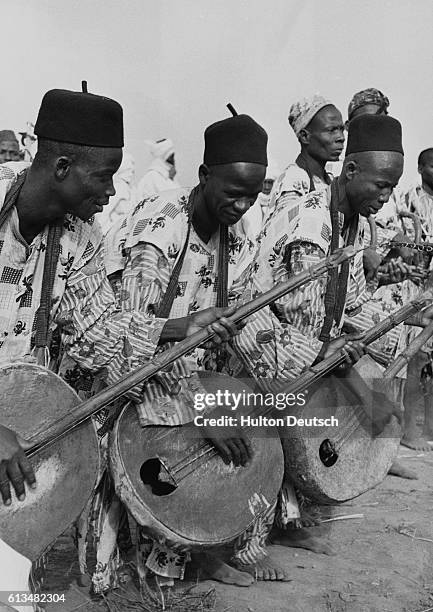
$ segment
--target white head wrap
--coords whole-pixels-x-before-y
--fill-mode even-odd
[[[299,136],[300,131],[305,128],[315,115],[319,111],[324,107],[332,104],[332,102],[320,95],[316,94],[310,97],[306,97],[293,104],[290,108],[288,120],[296,135]]]
[[[169,139],[164,139],[157,141],[152,141],[146,140],[145,142],[149,147],[151,153],[153,157],[161,159],[164,161],[171,156],[174,152],[174,146],[173,142]]]
[[[268,165],[266,171],[265,180],[271,180],[275,181],[279,176],[281,174],[281,170],[280,170],[278,165],[274,159],[269,156],[268,157]]]

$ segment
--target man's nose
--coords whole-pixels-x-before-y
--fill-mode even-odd
[[[343,130],[343,127],[340,131],[339,129],[337,133],[336,142],[338,142],[344,144],[345,140],[344,128]]]
[[[387,190],[382,192],[378,199],[378,202],[383,204],[387,203],[392,193],[392,189],[387,189]]]
[[[255,200],[253,200],[250,198],[243,198],[236,200],[234,204],[234,207],[236,211],[243,214],[248,211],[250,207],[251,207]]]
[[[107,189],[106,190],[106,194],[108,197],[112,197],[113,196],[116,194],[116,190],[115,190],[113,181],[111,180],[109,185]]]

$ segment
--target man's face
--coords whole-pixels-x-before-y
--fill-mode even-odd
[[[11,161],[20,161],[20,156],[19,145],[17,141],[0,141],[0,163],[5,163]]]
[[[199,174],[205,203],[209,215],[216,223],[230,226],[235,224],[249,209],[254,203],[262,189],[266,171],[266,167],[260,164],[243,162],[213,166],[209,168],[201,166]]]
[[[263,183],[262,193],[266,195],[268,195],[271,193],[274,182],[274,180],[272,179],[265,179]]]
[[[346,193],[349,204],[353,212],[366,217],[372,214],[376,214],[389,199],[403,172],[403,154],[396,152],[379,152],[365,152],[354,155],[356,159],[355,167],[351,169],[351,164],[345,165]]]
[[[344,126],[341,113],[332,105],[328,105],[321,109],[313,118],[305,129],[305,136],[301,140],[310,156],[321,162],[337,161],[342,153],[345,139],[344,134]]]
[[[429,151],[422,156],[422,164],[419,165],[418,170],[422,178],[423,183],[424,183],[433,190],[433,151]]]
[[[173,152],[166,160],[166,161],[169,165],[169,177],[172,181],[173,180],[177,173],[175,165],[175,156]]]
[[[62,198],[64,205],[64,212],[74,215],[85,221],[97,213],[102,211],[104,206],[109,205],[109,198],[116,193],[113,184],[113,176],[118,169],[122,159],[122,148],[105,148],[99,147],[91,150],[88,154],[84,155],[78,160],[71,163],[68,175],[63,182],[62,189]]]

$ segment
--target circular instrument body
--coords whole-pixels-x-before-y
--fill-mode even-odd
[[[293,427],[290,432],[282,432],[282,440],[285,456],[286,469],[294,483],[306,496],[319,503],[336,504],[355,498],[380,483],[386,475],[398,451],[401,431],[397,419],[393,416],[380,435],[376,437],[372,436],[369,425],[370,421],[364,417],[367,412],[375,407],[370,404],[380,400],[380,396],[390,398],[396,395],[395,380],[384,378],[381,368],[369,356],[365,356],[352,368],[362,376],[363,382],[376,393],[365,398],[362,407],[350,391],[350,380],[346,382],[347,388],[341,384],[334,384],[333,378],[325,379],[318,390],[311,396],[298,417],[306,419],[336,417],[339,426]]]
[[[0,537],[16,550],[31,560],[37,559],[49,546],[79,515],[93,491],[99,467],[99,451],[97,438],[92,421],[88,420],[67,435],[35,453],[30,460],[35,471],[37,486],[33,491],[26,484],[26,496],[23,502],[18,501],[12,488],[12,504],[6,507],[0,500]],[[82,402],[77,394],[56,374],[38,365],[27,363],[12,363],[0,367],[0,384],[1,424],[13,430],[24,438],[37,444],[45,440],[44,433],[51,424],[61,419],[71,420],[72,408]]]
[[[181,462],[185,464],[211,446],[199,436],[192,438],[189,428],[181,427],[140,426],[134,406],[127,406],[119,418],[112,433],[109,447],[111,469],[117,493],[139,524],[143,526],[158,539],[167,539],[179,545],[198,549],[230,542],[240,535],[252,524],[256,517],[274,503],[282,483],[283,473],[283,454],[277,428],[259,429],[245,428],[254,449],[254,457],[247,467],[236,467],[224,463],[219,455],[213,452],[190,464],[183,471],[176,471],[175,465]],[[200,371],[199,376],[207,393],[228,390],[235,393],[252,392],[244,383],[225,375]],[[166,494],[155,494],[151,486],[142,482],[153,466],[162,461],[161,479],[168,483]],[[177,487],[169,484],[173,482],[169,474],[175,474]]]

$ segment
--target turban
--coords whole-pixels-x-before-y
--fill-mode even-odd
[[[298,137],[301,130],[305,128],[319,111],[326,106],[333,105],[331,101],[319,95],[315,95],[308,98],[304,98],[295,103],[290,107],[288,120],[297,137]]]
[[[16,137],[14,132],[11,130],[0,130],[0,142],[13,141],[18,143],[18,141]]]
[[[174,153],[174,146],[173,142],[169,139],[162,139],[157,141],[152,141],[146,140],[145,143],[149,146],[152,157],[159,158],[165,161]]]
[[[204,135],[205,144],[204,157],[204,163],[211,166],[241,162],[255,163],[267,166],[267,154],[266,150],[268,137],[266,131],[248,115],[242,114],[222,120],[213,124],[206,129]]]
[[[42,101],[35,127],[34,132],[39,137],[57,141],[87,146],[120,148],[124,146],[123,133],[123,116],[122,107],[115,101],[109,98],[88,93],[76,92],[65,90],[55,89],[47,92]]]
[[[394,118],[387,115],[377,115],[366,114],[356,117],[350,121],[347,141],[346,156],[355,153],[370,151],[394,151],[403,154],[402,141],[402,130],[400,122]]]
[[[362,107],[368,104],[374,104],[380,107],[380,110],[386,114],[387,110],[389,106],[389,100],[382,92],[377,89],[373,88],[369,88],[356,93],[353,97],[349,104],[348,109],[348,119],[350,120],[353,114],[357,109]]]

